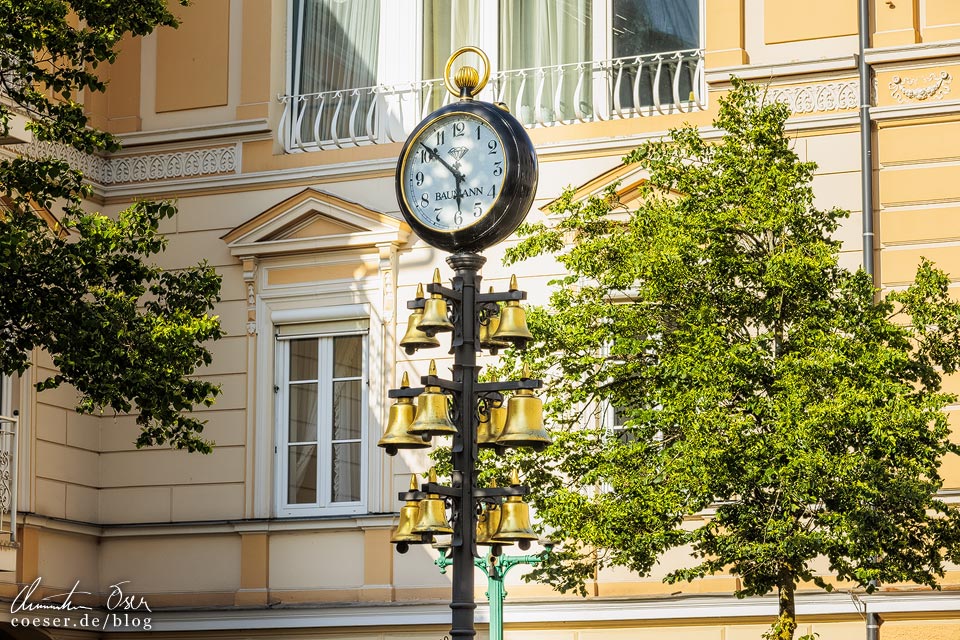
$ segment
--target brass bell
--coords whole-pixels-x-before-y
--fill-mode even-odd
[[[446,518],[446,503],[438,494],[428,494],[426,498],[422,499],[419,504],[419,518],[412,531],[418,534],[452,534],[453,530]],[[431,468],[429,481],[435,483],[437,479],[435,470]]]
[[[506,407],[501,402],[494,405],[489,405],[479,414],[479,424],[477,432],[477,443],[480,448],[494,448],[499,446],[498,439],[504,428],[508,412]]]
[[[406,430],[409,434],[429,437],[451,435],[457,433],[457,429],[449,417],[448,396],[437,386],[427,386],[417,399],[417,409],[414,421]],[[435,361],[430,361],[429,375],[437,376]]]
[[[400,345],[408,355],[412,355],[417,349],[424,348],[432,348],[440,346],[439,340],[434,336],[429,336],[418,328],[423,318],[423,309],[415,309],[408,318],[407,327],[405,334],[401,340]],[[422,284],[418,284],[416,298],[421,299],[424,297]]]
[[[387,426],[382,437],[378,442],[378,446],[384,448],[386,453],[391,456],[396,455],[399,449],[414,449],[427,448],[431,445],[420,436],[409,433],[408,429],[415,419],[416,409],[410,397],[401,397],[390,408]],[[409,388],[409,381],[408,374],[404,371],[401,383],[401,389]]]
[[[501,512],[499,504],[488,504],[478,519],[478,523],[476,537],[476,545],[491,546],[498,543],[493,542],[492,538],[496,533],[500,526]],[[489,486],[496,487],[495,481]]]
[[[420,512],[419,501],[414,500],[412,501],[406,501],[400,512],[400,520],[397,528],[393,533],[390,542],[394,544],[402,543],[413,544],[423,544],[429,542],[429,539],[424,541],[424,536],[418,533],[414,533],[413,530],[419,519]],[[411,474],[410,491],[417,491],[416,474]]]
[[[499,544],[536,540],[539,536],[532,530],[529,506],[523,502],[520,496],[508,496],[501,507],[500,523],[496,533],[492,537],[493,542]],[[515,469],[510,483],[515,486],[519,485],[519,479]]]
[[[526,344],[534,339],[527,326],[525,312],[518,300],[509,300],[501,310],[498,328],[491,336],[492,341],[505,341],[522,349]],[[510,291],[518,291],[516,276],[513,275],[510,282]]]
[[[511,343],[504,340],[494,340],[492,337],[498,329],[500,324],[500,310],[498,305],[496,312],[488,315],[485,321],[481,322],[479,336],[481,348],[491,350],[509,347]],[[493,287],[490,287],[489,293],[494,293]]]
[[[448,332],[453,330],[453,326],[448,317],[447,302],[440,293],[433,293],[430,298],[425,301],[422,318],[420,320],[417,328],[428,336],[432,336],[439,332]],[[440,273],[438,268],[434,271],[433,284],[441,284]]]
[[[543,408],[542,401],[534,395],[532,390],[526,389],[520,389],[508,400],[507,415],[503,429],[496,441],[497,446],[512,447],[530,447],[537,451],[541,451],[549,445],[552,441],[543,424]],[[525,365],[521,379],[529,379],[531,375],[528,369]]]

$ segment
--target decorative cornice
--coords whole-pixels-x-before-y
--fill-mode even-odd
[[[928,60],[956,57],[960,57],[960,44],[956,40],[939,42],[911,44],[910,45],[868,49],[864,55],[867,63],[871,65],[903,65],[907,63],[920,63],[925,64]]]
[[[744,80],[761,81],[769,81],[778,80],[782,82],[784,77],[797,76],[823,75],[828,74],[833,76],[844,75],[855,70],[857,66],[856,57],[851,55],[841,57],[815,60],[768,64],[752,64],[710,69],[705,72],[705,79],[712,89],[724,89],[730,87],[730,77],[735,76]]]
[[[10,153],[36,159],[49,158],[64,160],[72,167],[82,172],[87,180],[103,186],[148,182],[164,180],[235,174],[239,173],[239,148],[237,144],[199,149],[140,155],[105,157],[83,153],[70,146],[57,143],[34,142],[26,144],[1,148]]]
[[[88,180],[101,184],[109,160],[100,156],[83,153],[68,145],[59,143],[37,142],[31,142],[12,146],[0,147],[0,151],[36,160],[45,159],[65,160],[73,169],[81,171]]]
[[[110,158],[107,164],[102,184],[138,183],[159,180],[239,173],[238,145],[224,146],[167,153],[132,156],[118,156]]]
[[[200,125],[166,129],[125,133],[116,135],[125,150],[130,150],[136,147],[162,145],[181,144],[187,141],[207,140],[214,139],[221,141],[228,139],[268,139],[272,138],[270,125],[266,119],[255,119],[207,125]]]
[[[100,196],[122,200],[145,197],[160,198],[182,195],[186,193],[256,187],[267,188],[297,185],[314,185],[334,180],[392,176],[396,165],[395,156],[359,161],[241,173],[241,147],[239,143],[197,150],[169,150],[162,153],[105,157],[84,155],[70,148],[51,145],[33,143],[0,148],[0,152],[38,157],[62,157],[82,171]],[[801,87],[771,88],[769,93],[790,105],[814,106],[815,111],[795,111],[800,117],[787,122],[787,130],[808,130],[857,124],[838,106],[847,102],[848,84],[855,97],[858,83],[852,80],[831,83],[834,88],[810,101],[808,93],[821,85],[812,84]],[[619,156],[645,142],[663,137],[668,132],[660,130],[622,136],[579,139],[537,144],[537,152],[542,162],[589,156]],[[716,138],[719,134],[712,126],[702,126],[700,134],[706,138]]]

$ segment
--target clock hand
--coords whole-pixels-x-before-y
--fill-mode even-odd
[[[437,151],[437,150],[429,147],[422,142],[420,143],[428,153],[432,157],[439,161],[442,165],[450,171],[459,182],[465,180],[465,176],[459,171],[443,159]]]
[[[461,187],[462,182],[466,179],[464,175],[458,171],[455,175],[455,199],[457,204],[458,212],[462,214],[461,204],[462,196]]]

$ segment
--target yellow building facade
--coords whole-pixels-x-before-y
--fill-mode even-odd
[[[77,591],[74,601],[101,604],[118,590],[149,603],[137,618],[76,626],[7,629],[17,637],[308,638],[347,640],[441,640],[449,629],[449,577],[439,573],[429,546],[399,556],[388,542],[411,472],[424,473],[430,462],[420,450],[387,457],[376,445],[389,413],[388,391],[405,371],[415,380],[443,350],[407,356],[397,347],[409,316],[405,304],[438,265],[449,276],[442,254],[419,240],[400,217],[393,175],[402,142],[422,116],[443,103],[442,64],[457,46],[476,43],[490,54],[494,74],[480,99],[503,101],[527,127],[540,159],[540,180],[532,218],[571,184],[590,194],[620,179],[627,186],[643,177],[620,163],[624,153],[688,121],[714,137],[711,121],[732,74],[766,84],[768,98],[789,104],[796,152],[819,166],[814,182],[818,205],[852,210],[840,231],[843,265],[856,268],[870,251],[877,285],[889,289],[909,282],[921,257],[928,257],[960,284],[960,89],[951,85],[960,70],[960,4],[955,0],[869,0],[869,44],[863,56],[871,71],[872,237],[863,227],[857,0],[560,0],[549,2],[458,0],[194,0],[193,7],[177,8],[183,25],[123,43],[105,94],[84,97],[94,125],[119,135],[123,150],[94,158],[67,153],[95,187],[93,206],[112,214],[138,198],[175,199],[180,213],[162,228],[171,242],[159,259],[169,269],[207,260],[223,275],[222,301],[216,308],[228,336],[213,345],[214,363],[199,373],[223,386],[216,405],[200,410],[216,448],[210,456],[132,446],[138,432],[132,416],[80,416],[69,388],[37,393],[30,384],[47,376],[53,364],[40,352],[23,379],[4,381],[1,415],[17,412],[17,546],[0,547],[0,600],[9,601],[38,579],[35,597]],[[677,552],[651,577],[604,570],[588,586],[588,598],[559,594],[510,574],[505,633],[509,640],[625,640],[644,637],[725,640],[759,638],[776,614],[776,598],[735,600],[735,579],[721,576],[668,587],[659,578],[683,559]],[[865,610],[881,616],[881,639],[960,638],[960,569],[947,573],[941,593],[910,585],[884,585],[876,594],[805,589],[798,594],[799,632],[818,632],[822,638],[863,638]],[[544,302],[557,265],[538,259],[517,267],[532,304]],[[500,262],[512,239],[487,251],[483,282],[505,291],[511,273]],[[960,459],[944,459],[945,499],[960,500]],[[2,148],[2,154],[65,153],[24,140]],[[486,637],[485,582],[477,575],[479,637]],[[0,622],[18,617],[2,608]]]

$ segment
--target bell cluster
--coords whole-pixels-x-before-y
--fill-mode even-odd
[[[502,449],[516,447],[528,447],[540,451],[552,441],[544,427],[541,401],[532,391],[541,384],[532,378],[528,368],[524,367],[520,381],[478,384],[476,444],[482,448]],[[403,374],[400,389],[391,391],[390,396],[398,399],[390,408],[387,427],[378,444],[389,455],[396,455],[399,449],[429,448],[432,436],[452,436],[459,432],[451,417],[453,384],[447,387],[438,377],[435,361],[431,359],[428,375],[422,379],[425,385],[422,389],[411,389],[407,373]],[[501,308],[496,300],[483,303],[476,319],[479,324],[478,341],[481,349],[488,349],[494,356],[498,349],[512,345],[523,349],[533,337],[526,325],[525,311],[518,301],[523,294],[517,288],[517,280],[513,275],[507,296],[514,296]],[[450,320],[451,310],[442,292],[439,269],[434,272],[431,298],[424,298],[422,285],[418,285],[417,298],[409,304],[413,309],[408,321],[407,331],[400,343],[410,354],[419,349],[440,347],[437,333],[454,331],[454,323]],[[504,406],[503,390],[514,392]],[[487,298],[499,297],[490,290]]]
[[[489,301],[483,305],[476,319],[479,323],[479,348],[488,350],[492,355],[496,355],[499,349],[513,346],[523,349],[533,338],[526,324],[526,314],[519,301],[524,294],[518,290],[516,276],[511,276],[509,291],[504,297],[494,294],[492,286],[486,298],[507,297],[502,309],[497,301]],[[425,298],[422,285],[418,285],[416,298],[408,304],[413,310],[408,320],[406,333],[399,343],[409,356],[419,349],[440,347],[438,333],[453,332],[455,327],[451,320],[448,302],[443,293],[439,269],[435,269],[429,298]]]
[[[507,448],[528,447],[540,452],[552,441],[544,426],[542,401],[532,392],[532,387],[539,386],[539,381],[531,379],[529,371],[525,366],[520,381],[479,384],[482,394],[476,406],[476,445],[480,448],[490,448],[501,451]],[[431,359],[428,376],[423,377],[424,388],[409,388],[409,376],[404,372],[400,389],[390,391],[390,395],[398,399],[391,405],[386,429],[378,444],[389,455],[396,455],[399,449],[415,449],[430,448],[433,436],[451,436],[459,432],[451,417],[452,395],[440,386],[445,382],[438,378],[435,361]],[[515,389],[513,395],[504,403],[501,390]],[[415,396],[417,404],[412,404]]]
[[[533,393],[541,384],[525,366],[518,380],[477,383],[475,367],[458,374],[474,376],[468,395],[462,380],[448,380],[438,377],[435,360],[430,361],[428,375],[421,377],[422,388],[411,388],[408,375],[404,372],[400,388],[388,392],[395,401],[390,409],[387,427],[378,444],[389,455],[396,455],[400,449],[429,448],[434,435],[461,437],[462,446],[493,449],[500,452],[508,448],[527,447],[540,451],[552,442],[544,426],[542,401]],[[463,297],[455,290],[442,287],[438,268],[425,298],[423,285],[418,285],[416,299],[407,303],[411,310],[406,333],[400,343],[407,353],[440,346],[439,333],[451,333],[452,347],[494,354],[506,347],[525,348],[533,338],[527,326],[525,312],[520,303],[526,294],[518,290],[516,276],[512,276],[508,292],[478,294],[471,309],[465,309]],[[501,545],[517,543],[524,549],[537,537],[530,524],[529,508],[521,498],[529,492],[514,472],[510,487],[473,488],[472,495],[477,505],[462,506],[476,517],[476,544],[492,546],[498,553]],[[391,540],[402,554],[412,544],[433,544],[436,536],[454,533],[446,514],[448,508],[459,518],[461,489],[438,485],[433,469],[428,482],[418,489],[415,474],[411,479],[410,491],[399,494],[405,505],[401,508],[400,523]]]
[[[487,491],[480,490],[481,497],[476,528],[476,544],[493,548],[497,553],[502,546],[518,543],[521,549],[528,549],[538,536],[532,527],[529,507],[521,498],[528,490],[520,485],[518,475],[515,469],[512,474],[510,487],[498,490],[495,481]],[[418,490],[416,473],[411,475],[410,490],[400,495],[406,504],[401,508],[399,525],[391,537],[391,541],[400,553],[405,553],[411,544],[431,544],[441,546],[435,536],[453,535],[454,529],[447,517],[448,500],[438,493],[448,488],[437,485],[436,471],[432,468],[429,473],[429,481],[422,490]]]

